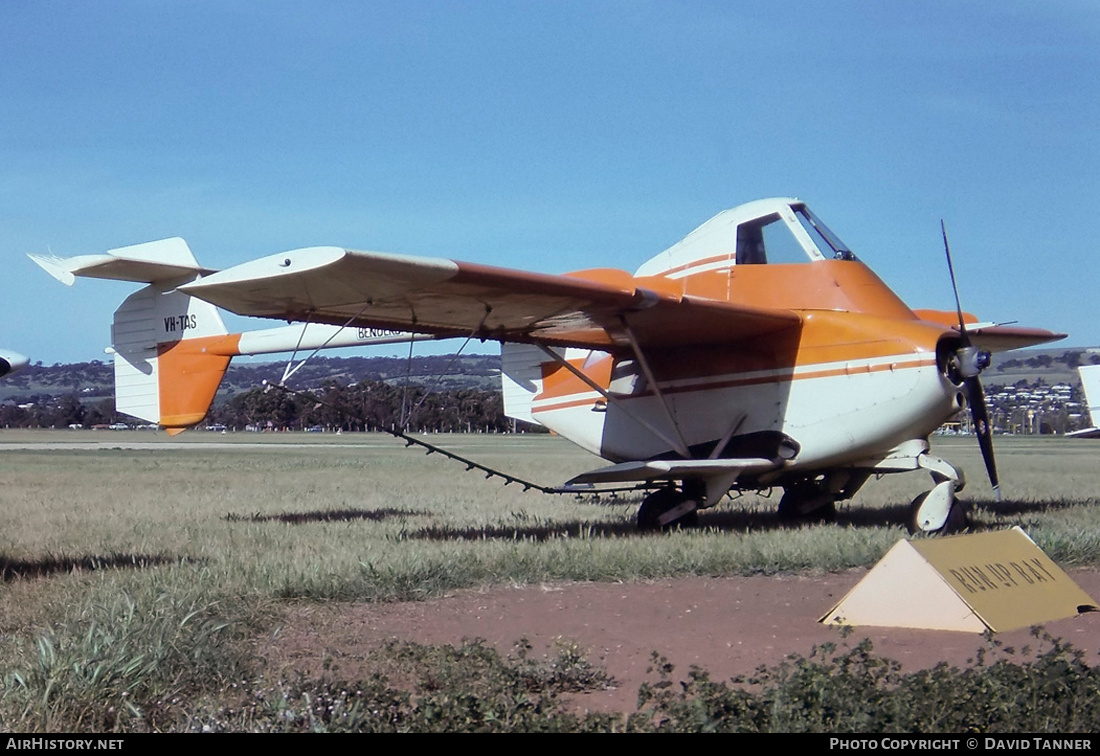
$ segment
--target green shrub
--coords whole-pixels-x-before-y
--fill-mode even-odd
[[[833,643],[816,648],[809,657],[793,657],[775,667],[759,669],[754,676],[725,683],[712,681],[704,670],[693,668],[687,680],[675,686],[668,664],[656,658],[659,681],[642,686],[638,712],[630,718],[630,729],[668,731],[868,733],[1055,732],[1094,732],[1100,720],[1100,671],[1086,664],[1081,653],[1062,641],[1042,635],[1043,652],[1035,654],[1025,647],[1016,661],[1015,650],[994,644],[995,654],[981,653],[973,665],[962,670],[944,665],[905,674],[897,662],[876,656],[869,640],[841,652]]]

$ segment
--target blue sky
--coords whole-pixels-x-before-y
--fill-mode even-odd
[[[1100,184],[1100,5],[1089,0],[973,2],[733,2],[610,0],[599,2],[229,2],[4,0],[0,5],[0,254],[4,275],[0,344],[47,363],[103,359],[112,311],[133,286],[86,280],[67,290],[26,259],[25,253],[83,254],[168,236],[183,236],[202,263],[215,269],[286,249],[323,244],[441,256],[550,272],[593,267],[634,268],[722,209],[763,196],[799,195],[912,307],[953,308],[938,226],[947,221],[964,307],[984,319],[1020,321],[1071,333],[1066,345],[1098,346],[1096,230],[1081,214],[1097,197]]]

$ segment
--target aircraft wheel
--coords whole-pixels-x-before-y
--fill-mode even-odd
[[[786,488],[779,504],[778,511],[779,519],[792,523],[834,522],[836,518],[836,506],[835,499],[832,495],[820,493],[815,486],[797,485]]]
[[[940,527],[929,526],[927,514],[922,511],[926,501],[933,490],[921,494],[914,499],[910,506],[907,528],[910,534],[947,535],[965,530],[969,525],[969,506],[964,502],[953,498],[946,517]]]
[[[691,527],[697,524],[698,519],[697,510],[692,508],[666,522],[661,522],[662,516],[689,502],[688,497],[681,491],[675,488],[670,487],[660,489],[651,494],[644,499],[638,511],[637,518],[637,527],[643,531],[651,531],[676,527]]]

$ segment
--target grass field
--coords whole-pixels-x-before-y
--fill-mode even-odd
[[[222,705],[226,688],[257,672],[247,647],[256,632],[272,626],[288,601],[417,599],[459,587],[566,580],[634,580],[679,575],[728,575],[786,571],[831,570],[874,563],[903,534],[908,501],[928,485],[928,475],[916,472],[869,482],[853,502],[841,506],[836,525],[783,529],[773,512],[778,499],[749,496],[701,514],[699,529],[642,536],[632,528],[637,499],[598,502],[547,496],[497,482],[383,436],[359,434],[185,434],[174,439],[147,432],[0,431],[0,477],[4,487],[0,555],[3,583],[0,587],[0,727],[8,730],[180,726],[204,706]],[[967,469],[975,529],[1020,525],[1061,565],[1100,565],[1100,443],[1054,439],[997,438],[997,454],[1007,501],[995,510],[974,440],[937,439],[936,452]],[[519,476],[551,485],[601,462],[555,436],[435,436],[435,442]]]

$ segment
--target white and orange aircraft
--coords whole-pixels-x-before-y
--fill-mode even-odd
[[[989,352],[1039,344],[1064,337],[1051,331],[981,324],[962,312],[912,311],[798,199],[778,198],[755,201],[718,214],[633,273],[608,268],[548,275],[443,259],[323,247],[287,251],[217,272],[199,267],[183,240],[169,239],[71,259],[31,256],[66,284],[76,275],[147,282],[116,311],[113,336],[119,409],[175,431],[201,422],[232,356],[409,338],[409,332],[437,338],[468,337],[501,341],[505,409],[509,416],[543,425],[613,464],[574,477],[566,487],[635,484],[652,490],[638,511],[638,525],[648,529],[691,520],[697,510],[714,506],[731,490],[783,489],[779,512],[795,518],[827,518],[873,475],[925,469],[935,485],[911,504],[911,528],[929,533],[955,529],[966,520],[954,494],[965,486],[962,471],[930,453],[929,434],[968,405],[973,414],[991,483],[998,490],[988,417],[978,375],[989,363]],[[306,323],[264,331],[227,335],[216,307],[244,315]]]

